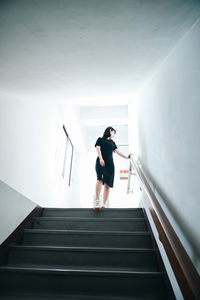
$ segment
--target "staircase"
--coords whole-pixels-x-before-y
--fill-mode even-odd
[[[145,214],[142,209],[104,209],[100,211],[94,211],[90,209],[64,209],[44,208],[42,216],[33,219],[32,229],[25,229],[20,244],[10,246],[6,265],[0,267],[0,299],[22,299],[30,300],[34,299],[41,300],[47,299],[86,300],[129,300],[175,300],[172,290]]]

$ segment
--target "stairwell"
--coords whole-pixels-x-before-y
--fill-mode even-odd
[[[29,300],[36,299],[56,299],[79,300],[83,299],[106,300],[122,299],[143,300],[175,300],[174,295],[144,210],[140,208],[136,209],[104,209],[100,211],[94,211],[90,209],[64,209],[44,208],[41,217],[33,218],[32,229],[25,229],[19,245],[10,245],[6,265],[0,267],[0,299],[25,299]]]

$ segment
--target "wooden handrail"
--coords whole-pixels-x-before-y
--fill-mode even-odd
[[[180,288],[183,296],[185,300],[200,300],[200,278],[198,273],[187,253],[178,237],[165,213],[156,197],[151,188],[147,180],[138,164],[131,155],[130,164],[130,177],[131,175],[131,168],[133,168],[136,175],[140,182],[140,186],[147,196],[149,209],[156,227],[159,234],[159,238],[163,245]]]

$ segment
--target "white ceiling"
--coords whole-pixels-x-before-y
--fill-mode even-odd
[[[184,35],[191,27],[200,15],[200,0],[194,0],[42,0],[0,0],[0,92],[19,98],[54,101],[71,102],[77,105],[80,113],[80,121],[85,137],[85,142],[88,148],[92,146],[97,137],[102,135],[106,126],[114,126],[117,130],[116,143],[123,145],[128,143],[128,132],[127,128],[128,120],[127,105],[134,96]]]
[[[200,14],[200,1],[196,0],[100,0],[7,0],[0,2],[0,91],[5,93],[12,94],[18,97],[63,100],[74,99],[75,102],[85,104],[94,105],[117,103],[126,103],[128,98],[132,97],[160,64],[179,40],[192,25]]]

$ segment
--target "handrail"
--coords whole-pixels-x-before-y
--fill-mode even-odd
[[[149,209],[156,227],[159,234],[159,238],[163,245],[180,288],[183,296],[185,300],[196,300],[200,299],[200,278],[197,271],[174,230],[160,204],[152,190],[147,180],[138,164],[134,158],[131,154],[129,173],[129,177],[131,178],[132,170],[133,169],[139,181],[141,189],[145,192],[147,196]],[[128,184],[128,189],[130,189],[130,178]]]

